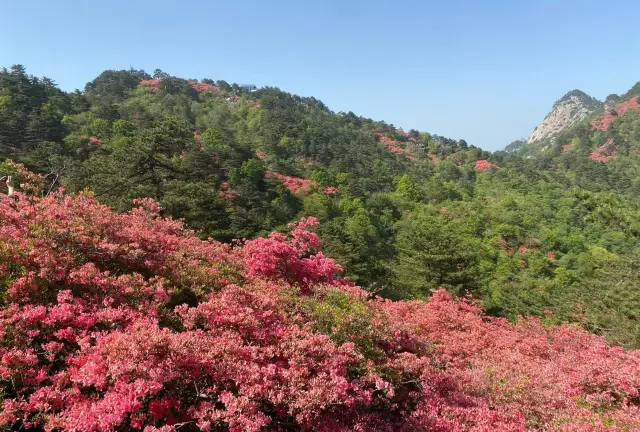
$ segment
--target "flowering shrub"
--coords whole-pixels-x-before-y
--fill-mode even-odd
[[[161,82],[161,79],[150,79],[148,80],[141,80],[138,85],[140,87],[149,88],[152,92],[156,93],[157,92]]]
[[[614,113],[607,112],[599,117],[594,119],[590,122],[592,129],[597,130],[604,131],[608,130],[610,125],[619,117],[622,117],[625,112],[629,110],[640,111],[640,105],[638,102],[638,95],[620,103],[616,104]]]
[[[209,91],[221,92],[220,88],[211,84],[191,80],[188,85],[198,93]],[[152,93],[157,93],[159,88],[162,81],[161,79],[151,79],[147,80],[141,80],[138,85],[145,88],[149,89]]]
[[[57,192],[44,198],[28,197],[18,191],[11,197],[0,197],[0,428],[90,431],[142,430],[147,431],[208,430],[428,431],[637,430],[640,426],[640,353],[607,346],[603,339],[571,326],[545,327],[537,317],[515,323],[486,317],[471,300],[456,300],[443,290],[435,291],[430,301],[394,302],[372,297],[339,276],[340,266],[322,254],[320,240],[310,229],[319,223],[312,217],[290,225],[290,232],[230,245],[197,238],[178,221],[160,217],[161,208],[151,200],[137,200],[137,207],[127,214],[117,214],[88,195],[66,196]]]
[[[83,135],[81,138],[88,140],[89,143],[94,145],[98,145],[102,144],[102,140],[95,136],[93,136]]]
[[[340,192],[339,188],[337,188],[333,186],[327,186],[329,187],[325,187],[324,191],[323,191],[325,195],[330,196],[338,194]]]
[[[288,176],[273,171],[267,170],[265,173],[267,178],[273,178],[277,179],[282,182],[287,189],[292,193],[295,194],[306,191],[313,185],[313,181],[311,180],[296,177]]]
[[[265,174],[267,178],[278,179],[291,193],[296,194],[303,193],[310,190],[313,186],[317,188],[318,184],[312,180],[284,175],[270,170],[266,170]],[[330,196],[338,194],[340,190],[333,186],[328,186],[322,190],[325,195]],[[260,160],[265,157],[264,153],[258,151],[257,156]]]
[[[231,186],[230,183],[225,181],[221,185],[220,189],[219,194],[220,197],[226,200],[232,200],[236,198],[236,195],[231,191],[230,190]]]
[[[402,152],[404,149],[403,144],[398,141],[392,139],[388,137],[380,132],[376,132],[375,134],[379,142],[388,148],[391,152],[396,153]]]
[[[611,138],[606,141],[606,143],[599,147],[588,155],[589,159],[599,162],[606,162],[617,158],[617,155],[615,151],[615,145],[614,140],[615,139]]]
[[[189,81],[189,85],[198,93],[208,91],[220,92],[222,90],[218,87],[208,83],[193,81]]]
[[[493,170],[499,168],[498,165],[486,160],[476,160],[474,164],[475,169],[479,171]]]

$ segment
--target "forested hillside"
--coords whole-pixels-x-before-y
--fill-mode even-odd
[[[0,157],[23,165],[46,178],[39,195],[45,195],[63,187],[68,194],[88,189],[94,198],[119,212],[130,211],[136,198],[151,198],[160,204],[163,215],[182,219],[199,236],[225,242],[267,235],[271,230],[284,231],[290,221],[313,215],[321,224],[314,228],[324,244],[324,253],[342,266],[345,275],[368,291],[392,299],[423,299],[440,286],[457,296],[469,294],[481,300],[486,313],[514,320],[521,315],[545,316],[546,323],[572,322],[625,347],[640,347],[640,291],[638,287],[640,244],[639,178],[640,120],[628,102],[615,112],[603,112],[566,132],[546,148],[524,144],[514,151],[490,154],[466,143],[414,130],[404,131],[383,122],[332,111],[316,98],[295,96],[275,88],[253,88],[211,79],[181,79],[157,70],[151,75],[138,70],[105,71],[82,90],[65,94],[49,79],[30,76],[21,66],[0,71]],[[11,175],[23,182],[14,165],[7,162],[0,166],[0,175]]]

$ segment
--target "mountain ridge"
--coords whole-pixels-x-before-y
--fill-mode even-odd
[[[513,152],[523,148],[526,144],[541,148],[548,148],[548,144],[553,143],[558,135],[574,127],[587,118],[591,118],[592,122],[602,116],[608,117],[603,121],[609,121],[618,116],[618,109],[621,105],[623,112],[628,109],[627,105],[636,106],[632,100],[636,96],[640,96],[640,80],[623,94],[611,93],[602,101],[578,89],[573,89],[554,102],[550,111],[533,131],[526,140],[516,140],[504,147],[504,151]]]
[[[604,103],[580,90],[574,89],[567,93],[553,104],[551,111],[535,129],[529,137],[526,143],[541,143],[552,139],[560,132],[574,126],[597,111],[604,106]]]

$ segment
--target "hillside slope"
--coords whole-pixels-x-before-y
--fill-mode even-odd
[[[572,322],[626,347],[640,346],[639,298],[640,216],[635,156],[637,111],[629,109],[605,131],[592,128],[585,120],[572,129],[584,135],[570,137],[563,132],[551,146],[527,159],[516,152],[490,154],[470,145],[416,130],[404,131],[387,124],[347,113],[334,113],[316,98],[296,96],[274,88],[249,89],[222,81],[182,79],[157,71],[153,77],[143,71],[105,71],[80,92],[62,93],[50,80],[31,77],[19,66],[0,72],[0,156],[19,162],[46,177],[39,193],[44,196],[62,186],[71,194],[87,189],[99,200],[120,212],[130,211],[133,199],[152,198],[162,206],[162,215],[181,219],[201,237],[223,241],[264,236],[274,230],[284,232],[291,221],[312,215],[322,223],[315,230],[325,244],[324,253],[338,261],[347,276],[369,291],[392,299],[426,299],[434,288],[443,287],[458,297],[469,293],[482,300],[486,312],[516,321],[520,315],[541,315],[550,310],[549,322]],[[18,186],[26,179],[7,161],[0,165],[0,175],[14,175]],[[608,140],[613,138],[615,157],[610,151]]]

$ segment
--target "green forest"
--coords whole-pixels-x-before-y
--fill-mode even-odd
[[[34,77],[20,64],[0,71],[0,177],[12,174],[18,190],[24,181],[14,162],[45,177],[46,183],[37,193],[46,195],[63,188],[68,194],[85,190],[118,212],[130,211],[133,199],[150,197],[162,205],[162,215],[184,220],[197,236],[225,242],[262,237],[274,230],[284,232],[291,221],[314,215],[321,223],[316,229],[324,247],[324,253],[342,266],[345,275],[368,291],[390,299],[425,299],[440,286],[456,296],[479,298],[487,314],[515,321],[520,316],[543,316],[545,324],[572,323],[624,347],[640,348],[640,206],[640,116],[636,109],[597,113],[596,123],[590,118],[543,146],[523,144],[493,154],[462,141],[415,130],[405,131],[390,124],[343,112],[334,112],[315,97],[300,97],[272,87],[255,88],[213,79],[183,79],[158,70],[151,74],[141,70],[106,70],[77,92],[63,92],[52,79]],[[633,99],[640,91],[638,85],[619,100]]]

